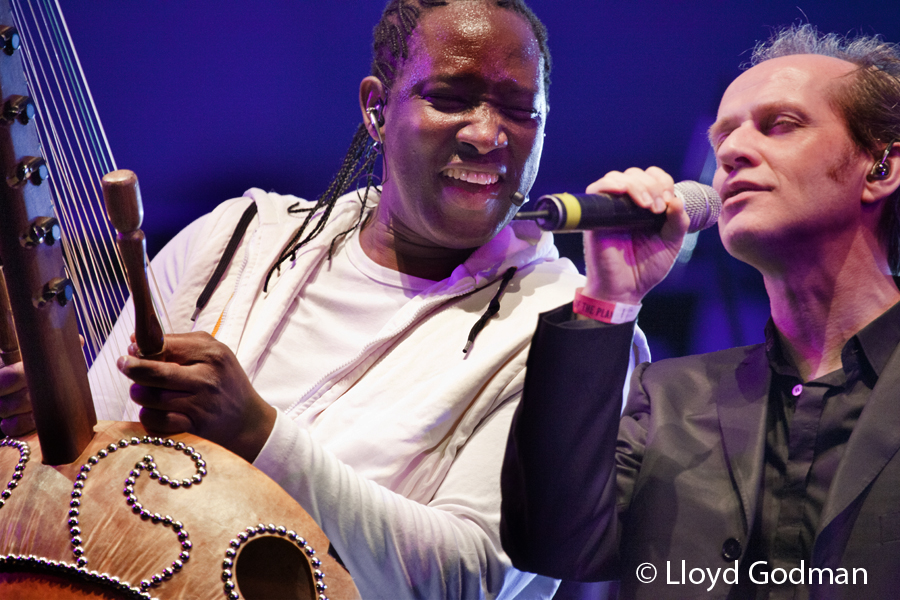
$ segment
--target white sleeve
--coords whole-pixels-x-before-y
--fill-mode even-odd
[[[551,598],[559,582],[514,569],[499,542],[500,505],[500,473],[512,416],[521,394],[517,394],[486,417],[461,449],[438,490],[427,506],[410,500],[362,477],[313,440],[309,433],[279,412],[276,425],[264,449],[254,463],[295,498],[321,527],[349,570],[363,598],[425,598],[429,599],[486,598]]]
[[[104,344],[93,363],[88,376],[98,420],[138,421],[139,407],[130,401],[129,392],[131,381],[122,375],[116,367],[116,360],[126,353],[134,327],[134,310],[132,301],[129,297]],[[152,278],[150,285],[157,307],[166,307],[182,277],[200,232],[208,219],[208,215],[196,220],[176,235],[157,255],[151,263]],[[165,317],[161,316],[163,327],[169,333]]]

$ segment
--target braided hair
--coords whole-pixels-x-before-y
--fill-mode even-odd
[[[373,53],[372,74],[382,82],[387,90],[391,89],[402,67],[403,63],[409,56],[409,40],[423,13],[436,7],[449,5],[452,0],[390,0],[373,32]],[[549,89],[551,64],[551,59],[547,42],[547,31],[545,27],[523,0],[484,0],[495,4],[498,7],[513,11],[523,16],[529,24],[537,42],[543,59],[543,75],[545,91]]]
[[[294,260],[298,250],[321,233],[331,214],[337,200],[360,178],[365,178],[366,188],[360,196],[361,204],[358,218],[350,228],[338,234],[331,242],[330,256],[339,240],[359,227],[366,211],[369,193],[375,176],[373,172],[378,152],[363,122],[357,129],[341,166],[326,190],[311,207],[303,208],[296,204],[288,209],[291,214],[306,214],[305,219],[286,245],[267,275],[264,287],[265,291],[272,276],[287,259]],[[423,14],[435,8],[449,5],[453,1],[465,0],[390,0],[373,32],[373,60],[370,73],[379,79],[389,93],[405,62],[409,57],[409,40]],[[549,90],[551,63],[545,27],[523,0],[481,0],[522,15],[530,25],[542,55],[544,91]],[[322,213],[313,226],[309,228],[315,214],[322,209]]]

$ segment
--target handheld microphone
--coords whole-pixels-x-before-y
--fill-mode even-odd
[[[538,200],[534,211],[518,213],[514,218],[518,220],[534,220],[541,229],[556,232],[572,232],[602,229],[618,230],[637,229],[660,229],[666,221],[666,214],[656,214],[633,203],[629,196],[624,194],[575,194],[561,193],[541,196]],[[713,188],[693,181],[683,181],[675,184],[675,194],[684,201],[686,211],[690,219],[689,232],[693,233],[711,226],[717,222],[721,207],[721,200]]]

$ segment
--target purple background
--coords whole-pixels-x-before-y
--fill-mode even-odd
[[[320,194],[338,166],[360,117],[357,101],[358,81],[369,73],[371,31],[383,7],[381,0],[260,0],[126,1],[118,0],[60,0],[119,167],[135,170],[141,180],[151,254],[192,219],[252,186],[313,198]],[[827,31],[877,33],[900,43],[900,7],[895,0],[848,1],[768,0],[749,2],[732,0],[599,2],[587,0],[531,0],[531,6],[548,27],[554,62],[546,143],[541,169],[532,194],[580,190],[609,170],[658,165],[680,179],[698,179],[708,152],[704,137],[722,93],[748,56],[748,49],[775,26],[806,20]],[[656,357],[705,351],[760,340],[768,309],[758,274],[725,254],[714,229],[702,234],[691,261],[677,268],[647,300],[641,319]],[[577,259],[581,238],[560,235],[560,245]]]

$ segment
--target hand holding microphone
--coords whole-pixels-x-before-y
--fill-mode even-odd
[[[643,296],[668,274],[680,250],[685,233],[689,230],[697,231],[716,222],[720,206],[717,194],[710,188],[691,182],[675,185],[671,177],[659,168],[651,167],[646,170],[634,168],[621,172],[613,171],[589,186],[585,196],[544,201],[550,214],[544,218],[548,226],[558,230],[584,230],[587,281],[582,293],[586,296],[611,303],[639,305]],[[553,224],[553,210],[566,215],[554,217],[557,223],[562,219],[562,227]]]

